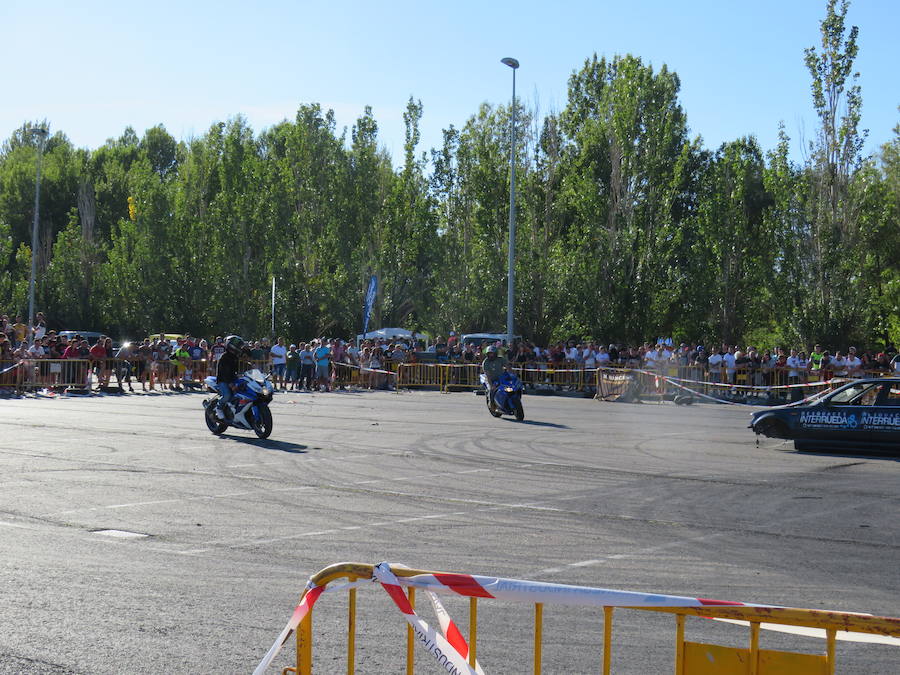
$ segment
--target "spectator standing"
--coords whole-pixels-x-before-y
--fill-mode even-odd
[[[109,371],[107,365],[107,352],[105,346],[105,336],[102,336],[89,350],[89,357],[92,362],[92,370],[96,373],[98,381],[98,387],[102,390],[108,386],[109,376]]]
[[[736,370],[736,356],[734,346],[728,346],[725,352],[722,356],[723,363],[725,368],[725,374],[727,383],[734,384],[734,378]]]
[[[896,376],[900,376],[900,353],[894,355],[890,362],[893,371]]]
[[[724,353],[721,348],[709,355],[707,362],[711,382],[723,382],[722,374],[722,370],[724,363]]]
[[[834,375],[838,377],[844,377],[848,376],[849,372],[847,368],[846,360],[841,351],[836,350],[830,364]]]
[[[130,392],[134,391],[132,384],[133,360],[135,356],[134,350],[131,344],[126,341],[119,349],[114,358],[118,361],[117,368],[117,377],[121,388],[122,378],[128,386]]]
[[[366,365],[370,369],[368,381],[369,380],[369,389],[377,389],[381,388],[381,383],[383,375],[379,372],[383,367],[382,357],[384,353],[378,346],[371,349]]]
[[[818,375],[820,370],[822,369],[822,361],[825,354],[821,349],[820,345],[816,344],[809,356],[807,368],[809,372]]]
[[[12,327],[13,331],[13,335],[14,347],[17,347],[27,340],[28,328],[27,324],[24,323],[23,319],[19,314],[15,318],[15,322]]]
[[[585,369],[593,369],[597,367],[598,363],[598,352],[594,343],[593,342],[589,342],[582,351],[581,360]],[[607,364],[608,362],[608,355],[601,347],[601,351],[605,353]],[[605,363],[601,365],[606,365]]]
[[[300,359],[300,379],[298,389],[302,387],[309,391],[314,387],[315,377],[315,360],[314,351],[316,344],[315,340],[310,344],[304,343],[300,345],[299,355]]]
[[[271,348],[269,353],[271,361],[271,371],[273,375],[273,384],[276,392],[280,385],[283,391],[287,390],[286,378],[285,378],[287,363],[287,355],[288,351],[284,343],[285,341],[283,337],[278,337],[275,344]]]
[[[659,360],[660,360],[660,345],[656,345],[646,350],[643,357],[643,364],[645,369],[652,370],[656,368]]]
[[[223,339],[221,336],[217,336],[215,339],[211,349],[210,350],[213,362],[217,362],[225,352],[225,347]]]
[[[359,357],[360,351],[358,347],[354,343],[350,343],[347,347],[346,351],[348,362],[352,365],[359,366]]]
[[[46,321],[43,312],[37,312],[35,319],[35,323],[32,329],[35,340],[40,340],[47,334]]]
[[[191,362],[190,366],[192,378],[197,381],[203,382],[207,374],[208,344],[205,339],[201,339],[193,344],[189,349]]]
[[[133,357],[136,369],[135,374],[142,386],[142,390],[146,392],[147,386],[147,382],[150,375],[150,366],[152,349],[149,338],[145,338],[134,352]]]
[[[314,354],[316,367],[315,375],[316,379],[316,389],[322,389],[326,392],[330,391],[331,350],[323,338],[317,345],[314,350]]]
[[[855,347],[851,346],[848,350],[848,354],[845,360],[848,376],[852,378],[859,378],[863,376],[863,365],[861,359],[857,356]]]
[[[619,364],[620,360],[620,352],[616,345],[612,343],[608,345],[607,350],[609,357],[610,364],[615,365]]]
[[[252,341],[249,346],[249,354],[250,358],[254,363],[254,367],[261,369],[265,369],[265,365],[267,362],[267,350],[264,349],[261,341]]]
[[[874,363],[870,366],[870,370],[875,371],[882,375],[890,372],[893,368],[888,358],[887,354],[883,352],[880,352],[876,355]]]
[[[190,354],[189,349],[184,341],[179,340],[176,348],[172,355],[170,367],[174,370],[174,381],[173,386],[175,390],[181,391],[190,365]]]
[[[300,358],[299,353],[295,344],[290,344],[286,356],[286,369],[285,376],[287,389],[295,390],[299,379],[300,365]]]

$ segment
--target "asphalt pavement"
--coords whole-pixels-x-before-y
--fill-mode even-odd
[[[489,417],[482,398],[468,393],[350,391],[326,393],[278,393],[273,404],[274,432],[267,441],[234,429],[217,438],[204,427],[201,393],[163,393],[0,400],[0,673],[81,674],[251,672],[287,622],[309,575],[336,561],[401,563],[418,568],[727,600],[900,616],[900,464],[896,458],[795,452],[789,443],[756,438],[747,426],[752,408],[736,406],[608,403],[574,397],[526,395],[525,422]],[[546,606],[543,673],[598,672],[601,660],[602,611]],[[532,608],[483,602],[479,607],[478,656],[488,674],[530,672]],[[383,592],[374,585],[360,591],[357,673],[404,673],[405,622]],[[674,618],[622,611],[614,623],[613,673],[673,672]],[[323,596],[316,608],[315,673],[344,672],[345,602],[335,594]],[[840,673],[900,673],[898,646],[840,642],[837,654]],[[688,637],[744,646],[749,639],[745,628],[699,619],[689,622]],[[822,641],[763,631],[764,648],[822,651]],[[446,608],[465,630],[467,602],[450,599]],[[425,653],[417,654],[417,673],[441,672]],[[271,673],[294,663],[294,644],[288,644]]]

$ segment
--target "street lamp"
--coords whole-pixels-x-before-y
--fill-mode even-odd
[[[507,313],[507,348],[511,347],[513,342],[514,328],[514,322],[513,315],[514,311],[515,257],[515,176],[516,116],[515,79],[516,71],[520,65],[517,59],[509,57],[501,59],[502,63],[513,69],[512,107],[510,155],[510,198],[509,221],[508,266]]]
[[[32,128],[30,132],[37,137],[38,143],[35,195],[34,217],[33,221],[31,251],[31,270],[29,286],[28,343],[30,348],[34,342],[34,319],[35,285],[38,239],[39,207],[42,157],[44,142],[48,135],[48,130],[43,127]]]

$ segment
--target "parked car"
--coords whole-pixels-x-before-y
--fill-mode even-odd
[[[813,399],[759,411],[753,414],[750,427],[757,433],[770,437],[793,440],[796,449],[860,449],[900,451],[900,378],[888,377],[854,380],[832,391],[823,393]]]
[[[178,346],[178,341],[184,339],[186,335],[173,333],[158,333],[147,336],[152,341],[163,340],[168,342],[173,349]]]
[[[101,336],[108,335],[100,332],[88,331],[68,330],[58,331],[58,336],[64,336],[71,341],[77,334],[88,341],[89,345],[93,346],[98,341]]]
[[[464,345],[470,343],[477,347],[485,343],[501,342],[505,344],[507,339],[507,333],[471,333],[462,335],[461,342]],[[521,336],[514,335],[514,340],[521,339]]]

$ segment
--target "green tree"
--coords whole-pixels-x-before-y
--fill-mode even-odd
[[[678,229],[675,208],[685,166],[682,156],[686,141],[686,119],[677,97],[680,86],[678,77],[664,66],[657,73],[635,56],[617,57],[610,62],[593,56],[569,81],[569,101],[560,119],[568,142],[563,192],[568,223],[565,243],[572,263],[564,270],[567,308],[562,317],[561,330],[634,340],[672,327],[660,319],[668,316],[668,301],[659,304],[671,278],[669,267],[680,263],[667,257],[667,243]]]
[[[827,0],[826,16],[820,24],[821,49],[811,47],[805,51],[805,61],[812,79],[812,98],[820,123],[817,137],[810,145],[810,158],[806,167],[808,194],[806,201],[809,230],[804,250],[808,257],[811,276],[807,285],[811,290],[800,309],[800,333],[809,340],[838,345],[849,336],[862,337],[856,330],[862,325],[863,295],[855,279],[860,255],[859,207],[850,188],[855,172],[861,167],[865,133],[858,130],[862,101],[861,92],[853,66],[858,50],[857,41],[858,29],[854,26],[847,30],[845,22],[849,1],[843,0],[837,8],[837,0]]]

